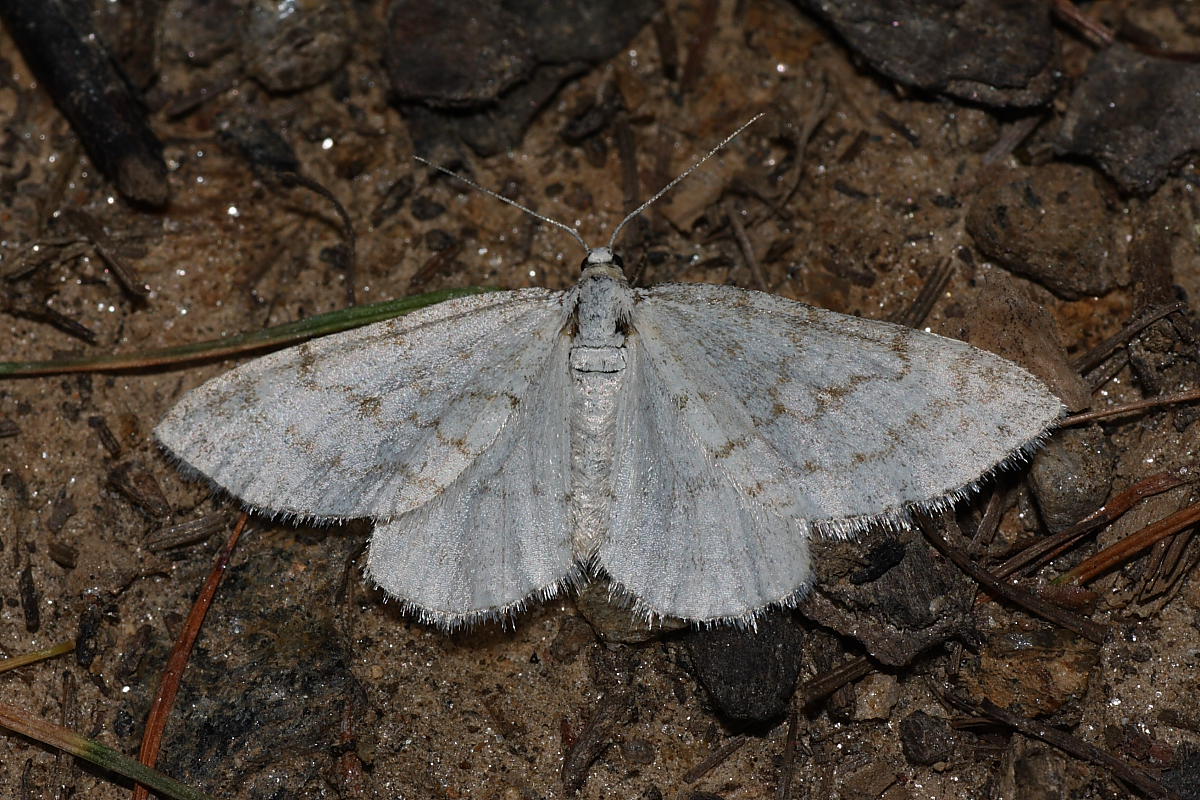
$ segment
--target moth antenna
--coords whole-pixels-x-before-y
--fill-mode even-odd
[[[516,208],[539,220],[557,227],[572,235],[583,247],[586,253],[590,253],[591,249],[578,231],[570,226],[541,214],[516,201],[484,187],[468,178],[422,157],[414,155],[415,160],[464,183],[474,189],[482,193]]]
[[[627,216],[615,229],[608,244],[609,249],[611,250],[624,226],[640,214],[722,149],[749,127],[765,115],[765,112],[759,112],[720,142],[698,161],[671,181]]]

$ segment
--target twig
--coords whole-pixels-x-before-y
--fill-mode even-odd
[[[1018,587],[997,578],[974,563],[963,550],[952,545],[925,520],[917,520],[922,532],[933,547],[988,590],[1031,613],[1055,624],[1073,631],[1094,643],[1103,643],[1108,632],[1105,627],[1066,610],[1052,605]]]
[[[684,774],[684,782],[692,783],[698,780],[725,761],[750,740],[747,735],[738,735],[730,739],[715,750],[708,756]]]
[[[1055,580],[1054,583],[1071,583],[1082,584],[1113,568],[1165,538],[1200,522],[1200,502],[1140,530],[1087,559]]]
[[[873,671],[876,667],[875,663],[869,658],[862,656],[853,659],[807,682],[799,691],[801,707],[807,707],[832,694],[845,685],[861,678]]]
[[[1033,562],[1043,563],[1057,557],[1080,539],[1118,518],[1141,500],[1183,485],[1188,482],[1176,475],[1166,472],[1162,472],[1145,479],[1121,492],[1098,509],[1058,534],[1044,538],[1011,557],[992,572],[999,578],[1005,578]]]
[[[1185,311],[1188,306],[1182,302],[1146,309],[1142,314],[1125,325],[1122,330],[1105,340],[1073,361],[1071,365],[1074,370],[1081,374],[1089,372],[1101,364],[1117,348],[1127,343],[1152,324],[1174,313]]]
[[[992,719],[1025,735],[1042,740],[1075,757],[1110,770],[1115,777],[1149,797],[1178,800],[1179,796],[1145,773],[1132,767],[1123,761],[1073,735],[1031,719],[1016,714],[986,699],[980,703],[979,710]]]
[[[100,222],[90,215],[77,209],[62,209],[59,218],[63,223],[76,230],[92,247],[100,258],[110,269],[122,287],[133,296],[143,300],[149,296],[151,290],[132,267],[126,263],[120,254],[117,246],[108,235]]]
[[[954,273],[954,267],[949,258],[944,258],[937,266],[934,271],[925,282],[915,300],[906,308],[891,316],[890,321],[909,327],[915,328],[921,324],[929,313],[951,279]]]
[[[142,764],[151,768],[155,765],[161,746],[163,733],[184,671],[208,610],[212,603],[229,563],[230,559],[248,519],[248,514],[242,512],[225,546],[217,558],[211,571],[193,605],[168,660],[144,731],[139,759]],[[140,784],[134,789],[133,800],[148,800],[148,791]]]
[[[987,167],[997,163],[1012,153],[1037,127],[1042,122],[1043,116],[1035,114],[1024,117],[1001,128],[1000,133],[996,141],[982,157],[982,164]]]
[[[822,75],[817,95],[802,123],[799,135],[796,139],[795,169],[796,177],[789,189],[775,205],[781,208],[788,206],[803,181],[805,156],[808,144],[816,130],[824,121],[832,110],[835,101],[824,75]],[[864,135],[863,142],[867,141]]]
[[[341,232],[346,250],[343,273],[346,284],[346,297],[349,305],[356,305],[355,287],[357,263],[357,242],[356,233],[350,215],[334,193],[317,181],[297,172],[285,172],[280,174],[280,179],[285,186],[295,185],[306,189],[329,201],[341,221]]]
[[[1115,36],[1111,29],[1087,15],[1069,0],[1054,0],[1053,9],[1056,15],[1066,23],[1080,32],[1084,37],[1097,46],[1106,47],[1112,45],[1115,41]]]
[[[1079,425],[1106,418],[1156,407],[1176,404],[1200,401],[1200,389],[1183,392],[1115,406],[1104,409],[1096,410],[1067,416],[1059,419],[1056,426],[1060,428]]]
[[[731,202],[727,201],[723,205],[723,209],[732,229],[740,250],[757,286],[760,291],[768,292],[769,288],[754,252],[753,245],[740,219],[740,215]]]
[[[992,542],[1002,520],[1004,511],[1008,504],[1009,490],[998,482],[992,489],[981,520],[970,540],[970,552],[972,556],[976,556]]]
[[[780,765],[780,776],[775,800],[791,800],[792,794],[792,786],[795,769],[795,759],[798,748],[797,742],[800,725],[799,713],[794,702],[788,714],[787,723],[788,727]]]
[[[560,773],[565,792],[572,795],[579,790],[586,780],[589,768],[612,743],[613,734],[619,724],[627,720],[631,711],[631,700],[626,689],[614,689],[603,697],[576,740],[566,751]]]

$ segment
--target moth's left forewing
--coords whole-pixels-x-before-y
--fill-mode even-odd
[[[253,507],[306,518],[394,517],[435,498],[487,449],[506,425],[550,357],[563,324],[568,298],[561,292],[529,289],[469,296],[431,306],[399,318],[325,337],[253,360],[190,391],[160,422],[155,435],[178,461]]]

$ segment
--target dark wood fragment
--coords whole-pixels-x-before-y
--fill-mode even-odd
[[[87,419],[88,424],[96,433],[102,445],[112,458],[119,458],[123,450],[119,442],[108,426],[104,418],[97,415],[93,415]]]
[[[133,463],[119,465],[109,473],[108,484],[150,517],[160,519],[170,516],[171,508],[156,480],[147,470]]]
[[[0,0],[0,12],[25,59],[69,122],[99,170],[113,182],[122,195],[135,202],[154,207],[164,206],[169,196],[166,165],[162,153],[162,145],[147,122],[142,105],[115,64],[87,15],[81,12],[89,5],[58,0]]]
[[[599,702],[593,714],[565,754],[561,771],[561,776],[565,793],[569,795],[576,793],[584,784],[591,766],[613,742],[613,735],[618,727],[629,719],[633,710],[632,699],[627,690],[617,688],[608,692]]]
[[[40,628],[40,594],[35,583],[32,569],[32,565],[27,564],[21,572],[18,579],[19,601],[24,617],[26,630],[30,633],[36,633]]]

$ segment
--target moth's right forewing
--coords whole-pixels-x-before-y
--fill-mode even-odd
[[[546,364],[564,323],[568,296],[561,292],[531,289],[458,298],[396,319],[320,339],[252,361],[206,383],[183,398],[156,429],[156,436],[179,460],[251,506],[311,518],[395,517],[435,498],[489,448]]]
[[[942,506],[1038,441],[1063,411],[1062,403],[1041,382],[1014,363],[962,342],[879,321],[858,318],[808,306],[780,297],[716,285],[659,285],[642,293],[643,316],[652,316],[660,354],[654,357],[675,372],[677,384],[696,387],[698,401],[679,412],[746,497],[754,497],[764,511],[806,519],[821,529],[846,532],[903,520],[911,509]]]

